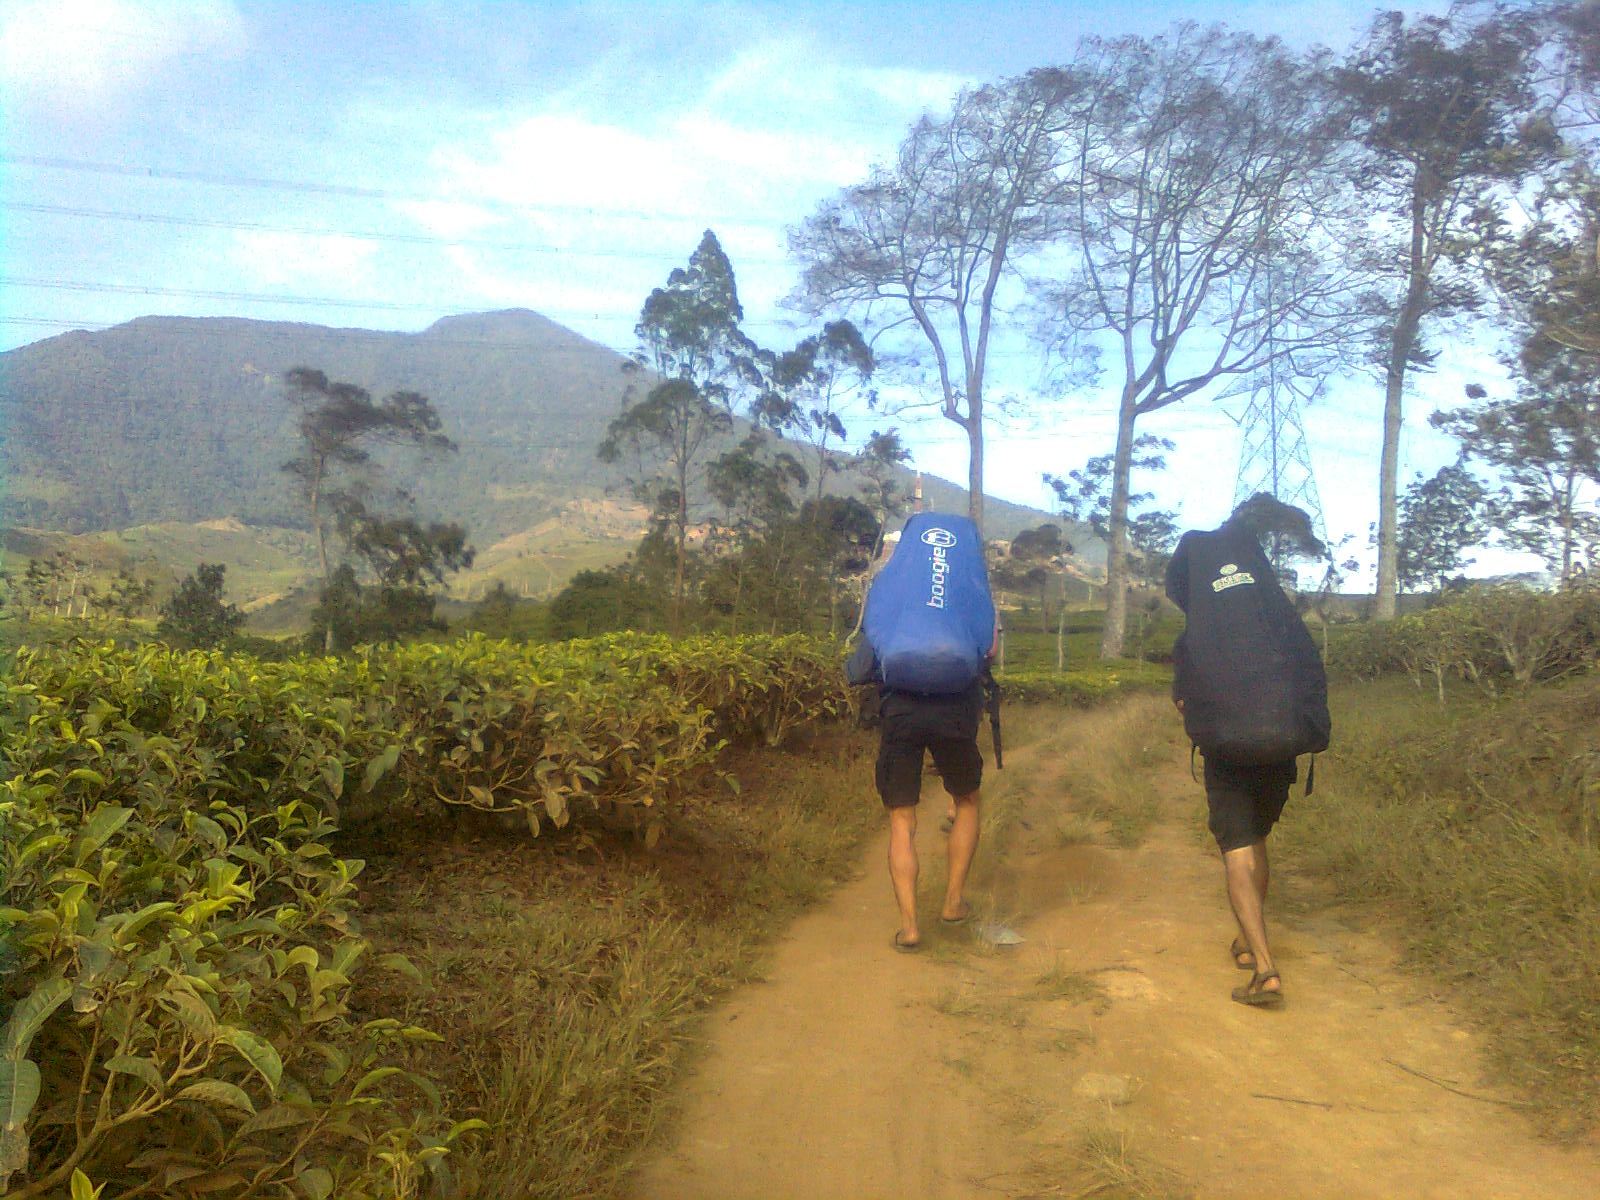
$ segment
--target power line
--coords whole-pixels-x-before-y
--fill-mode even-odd
[[[614,250],[588,250],[527,241],[440,237],[422,234],[389,233],[380,231],[284,225],[267,223],[83,208],[61,205],[0,200],[0,209],[39,214],[103,220],[112,220],[179,227],[274,233],[456,248],[480,248],[569,257],[620,259],[645,262],[681,262],[684,255],[664,252]],[[787,266],[789,260],[741,256],[741,265]]]
[[[250,176],[102,162],[57,157],[0,154],[0,163],[63,171],[202,184],[216,186],[362,199],[423,203],[437,203],[535,213],[579,213],[599,218],[686,223],[712,222],[724,226],[769,229],[784,222],[726,214],[678,213],[548,202],[513,201],[439,193],[418,192],[291,179]]]

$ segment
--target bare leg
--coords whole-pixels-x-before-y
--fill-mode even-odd
[[[1245,943],[1255,958],[1255,972],[1258,977],[1274,970],[1264,919],[1264,903],[1268,879],[1268,863],[1264,839],[1223,854],[1229,900]],[[1262,984],[1262,990],[1279,991],[1279,982],[1275,979]]]
[[[948,842],[948,863],[947,890],[941,914],[945,919],[960,919],[967,913],[967,906],[964,896],[964,887],[975,853],[979,838],[979,811],[978,792],[953,798],[954,816]]]
[[[900,915],[899,941],[903,945],[917,944],[920,940],[916,911],[917,882],[919,865],[915,843],[917,811],[914,805],[889,808],[890,834],[888,857],[889,871]]]
[[[1256,858],[1252,864],[1251,877],[1258,893],[1260,906],[1263,913],[1268,893],[1270,872],[1265,840],[1259,839],[1246,848],[1256,853]],[[1253,960],[1253,952],[1249,950],[1250,944],[1242,923],[1238,921],[1235,909],[1239,936],[1231,947],[1236,959],[1240,959],[1240,966],[1255,968],[1255,961],[1247,962],[1242,960],[1241,953],[1250,956]]]

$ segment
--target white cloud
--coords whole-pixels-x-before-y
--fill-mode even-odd
[[[281,290],[297,295],[313,295],[337,297],[385,294],[377,283],[372,268],[377,243],[348,237],[312,237],[298,234],[248,231],[232,234],[226,259],[237,269],[244,284],[251,289]]]
[[[0,89],[12,102],[48,100],[52,105],[93,108],[158,79],[173,64],[198,53],[240,53],[246,41],[242,20],[229,0],[190,0],[184,4],[139,2],[135,0],[3,0],[0,4]]]

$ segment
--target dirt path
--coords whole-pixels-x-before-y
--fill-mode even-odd
[[[682,1117],[634,1179],[637,1200],[777,1198],[1171,1196],[1592,1198],[1600,1193],[1600,1149],[1549,1146],[1480,1076],[1476,1034],[1413,979],[1395,973],[1393,951],[1378,937],[1317,909],[1290,883],[1273,935],[1289,1001],[1281,1012],[1247,1010],[1227,994],[1242,979],[1224,952],[1231,930],[1218,867],[1193,815],[1203,801],[1184,764],[1165,754],[1149,776],[1167,814],[1137,850],[1066,841],[1056,830],[1071,804],[1063,740],[1097,737],[1090,714],[1058,736],[1016,749],[986,790],[986,802],[1015,813],[1002,847],[986,845],[973,893],[981,911],[1005,920],[1027,941],[998,951],[963,930],[928,929],[923,954],[899,955],[888,946],[894,925],[880,839],[855,880],[793,926],[776,950],[766,982],[743,988],[709,1018],[705,1052],[682,1097]],[[919,832],[926,905],[942,882],[941,798],[929,789]]]

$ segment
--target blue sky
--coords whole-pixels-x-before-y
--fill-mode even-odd
[[[1182,16],[1342,47],[1366,25],[1374,6],[1359,3],[1057,4],[230,3],[225,0],[0,0],[0,348],[152,313],[244,316],[385,329],[420,329],[446,313],[526,306],[624,351],[642,300],[712,227],[733,260],[753,337],[781,349],[797,338],[796,315],[781,304],[796,282],[784,231],[891,153],[917,115],[944,107],[955,90],[1068,58],[1082,34],[1155,33]],[[1111,447],[1110,388],[1037,401],[1054,389],[1035,349],[1017,334],[1001,339],[994,384],[1025,399],[1028,415],[995,426],[989,451],[989,491],[1021,502],[1045,505],[1042,471],[1064,472]],[[1306,415],[1329,531],[1362,542],[1375,512],[1380,387],[1372,378],[1336,382]],[[1231,505],[1241,403],[1195,401],[1150,419],[1147,429],[1180,442],[1158,494],[1189,524],[1214,524]],[[1462,374],[1494,373],[1486,350],[1467,337],[1410,401],[1403,479],[1451,460],[1454,449],[1424,422],[1433,406],[1458,402]],[[965,441],[955,426],[933,420],[909,431],[921,468],[964,481]]]

